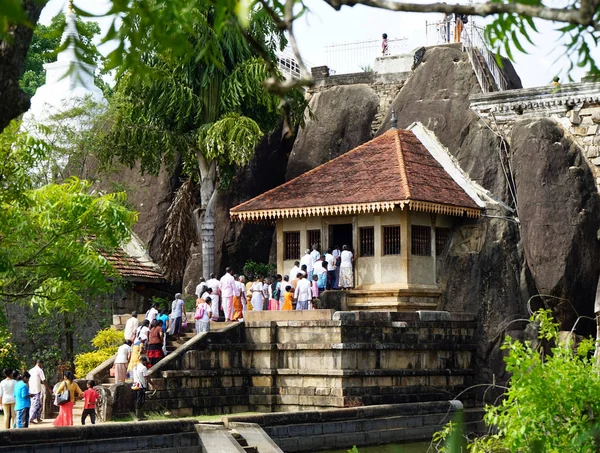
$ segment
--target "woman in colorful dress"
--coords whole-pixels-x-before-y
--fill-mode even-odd
[[[156,320],[150,330],[148,337],[147,356],[151,364],[154,365],[160,361],[164,357],[163,350],[163,336],[162,321]]]
[[[66,371],[64,375],[64,379],[60,384],[57,390],[57,394],[69,390],[69,400],[59,406],[59,414],[53,423],[54,426],[73,426],[73,407],[77,397],[78,399],[84,394],[79,387],[74,381],[74,374],[70,371]]]

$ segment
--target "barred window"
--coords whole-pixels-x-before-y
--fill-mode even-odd
[[[374,256],[374,227],[360,227],[359,230],[360,247],[359,248],[359,256],[364,257],[370,257]]]
[[[412,255],[419,256],[431,256],[431,228],[428,226],[424,226],[412,225],[411,230],[411,251]]]
[[[316,249],[320,250],[321,236],[321,230],[308,230],[307,233],[307,248],[311,249],[312,250],[313,245],[317,245],[319,247]]]
[[[383,226],[383,255],[400,255],[401,251],[401,243],[400,226]]]
[[[440,255],[443,251],[447,241],[449,235],[450,229],[448,228],[444,228],[438,227],[435,229],[436,235],[436,256]]]
[[[295,260],[300,259],[300,232],[284,232],[284,260]]]

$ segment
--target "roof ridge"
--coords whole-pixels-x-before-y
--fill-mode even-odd
[[[396,130],[395,139],[397,159],[398,159],[399,170],[402,182],[402,188],[406,191],[407,197],[405,198],[409,199],[411,198],[411,194],[408,182],[408,178],[404,161],[403,154],[402,146],[399,135],[399,130]]]
[[[354,148],[328,161],[321,164],[316,167],[301,174],[287,181],[282,184],[271,189],[247,200],[239,204],[230,210],[231,211],[235,209],[241,208],[248,203],[252,201],[257,197],[265,196],[273,191],[278,190],[288,185],[298,178],[308,175],[315,172],[323,166],[331,163],[343,157],[346,157],[361,150],[365,146],[379,140],[391,131],[391,129],[377,137],[373,138]]]

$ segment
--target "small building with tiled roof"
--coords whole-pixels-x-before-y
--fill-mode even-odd
[[[348,245],[354,254],[354,306],[346,308],[361,308],[363,302],[371,308],[392,309],[408,308],[411,300],[425,301],[421,308],[435,305],[440,293],[436,283],[437,257],[445,247],[451,227],[460,219],[479,218],[485,206],[478,187],[468,178],[451,155],[437,140],[434,135],[416,122],[406,130],[392,129],[344,154],[230,210],[231,219],[244,222],[272,222],[276,224],[278,273],[285,274],[312,244],[318,244],[322,253],[329,247]],[[380,294],[379,307],[372,302],[375,293]]]

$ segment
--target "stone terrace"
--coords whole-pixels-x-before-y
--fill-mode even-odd
[[[441,312],[335,312],[328,309],[302,312],[249,312],[245,323],[231,325],[221,331],[198,335],[154,367],[150,374],[156,385],[156,392],[147,402],[147,410],[169,410],[178,415],[215,414],[249,411],[270,412],[314,410],[380,404],[447,400],[470,384],[473,376],[472,359],[475,346],[473,338],[476,322],[473,315]],[[127,386],[114,386],[114,392],[128,392]]]

